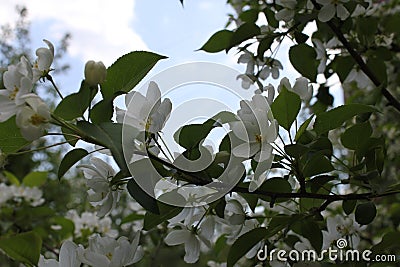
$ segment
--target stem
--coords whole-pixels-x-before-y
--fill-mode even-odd
[[[60,142],[47,146],[40,147],[35,149],[27,150],[14,153],[9,154],[11,155],[20,155],[28,153],[42,150],[52,147],[65,144],[69,142],[69,141],[76,140],[80,139],[81,138],[76,138],[66,141]]]
[[[400,102],[384,87],[382,82],[378,78],[372,71],[364,61],[361,56],[351,45],[346,38],[342,32],[332,21],[328,21],[327,24],[335,34],[352,57],[356,62],[360,68],[370,79],[376,87],[381,87],[381,92],[388,101],[388,105],[392,106],[400,112]],[[321,7],[315,0],[311,0],[316,9],[320,11]]]
[[[60,97],[61,99],[65,99],[64,98],[56,85],[51,75],[48,74],[46,77],[51,83],[56,91]]]
[[[162,137],[158,132],[157,134],[158,136],[163,144],[163,145],[166,149],[168,153],[171,158],[172,159],[170,159],[172,163],[174,158],[172,153],[166,144]]]

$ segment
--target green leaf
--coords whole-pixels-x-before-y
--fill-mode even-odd
[[[66,239],[73,236],[75,227],[75,225],[73,221],[64,217],[60,217],[62,216],[58,217],[54,217],[50,220],[52,225],[57,225],[61,226],[61,229],[52,231],[56,231],[57,233],[61,238],[62,239]]]
[[[271,109],[273,113],[274,117],[283,128],[289,131],[291,126],[295,120],[300,110],[301,106],[301,101],[299,96],[295,93],[287,90],[284,86],[275,101],[271,105]]]
[[[135,212],[127,216],[122,219],[120,225],[134,221],[142,220],[144,219],[144,215],[140,214],[138,214]]]
[[[311,177],[315,175],[329,172],[333,170],[335,170],[334,169],[330,161],[326,156],[321,153],[316,153],[308,160],[303,169],[303,175],[306,177]]]
[[[228,48],[233,34],[233,32],[224,29],[213,34],[209,39],[199,50],[202,50],[210,53],[214,53],[222,51]]]
[[[292,157],[298,159],[303,155],[309,151],[310,149],[306,146],[296,143],[298,144],[289,144],[284,146],[284,149],[287,154]]]
[[[55,115],[60,117],[67,121],[75,119],[83,116],[84,112],[88,109],[90,103],[94,97],[97,92],[91,88],[83,81],[81,84],[80,90],[76,93],[71,94],[66,97],[59,103],[54,112]]]
[[[104,99],[109,99],[114,97],[118,95],[122,92],[128,93],[132,89],[140,82],[159,60],[167,58],[165,56],[159,55],[151,52],[139,51],[135,51],[122,56],[107,69],[107,75],[106,80],[101,86],[101,92]]]
[[[275,12],[273,11],[268,7],[266,7],[263,11],[267,19],[268,23],[268,25],[274,28],[278,28],[279,26],[279,22],[275,17]]]
[[[387,68],[385,63],[383,59],[381,58],[368,58],[366,63],[371,70],[376,76],[378,79],[380,83],[385,84],[387,83]]]
[[[332,66],[333,71],[337,73],[341,82],[344,82],[351,70],[352,70],[355,63],[354,59],[350,56],[336,56],[332,62],[331,64]]]
[[[243,22],[254,23],[258,20],[258,10],[254,9],[249,9],[247,10],[242,12],[239,16],[239,17]]]
[[[255,228],[246,233],[242,235],[234,242],[229,251],[228,257],[227,260],[227,267],[233,267],[236,262],[241,258],[253,247],[259,242],[264,239],[264,238],[268,233],[267,229],[265,228]]]
[[[357,200],[343,200],[342,202],[342,206],[343,210],[347,216],[348,215],[351,214],[354,210],[356,206],[357,202]]]
[[[156,199],[149,195],[138,185],[134,179],[130,179],[127,184],[127,188],[130,195],[144,208],[148,211],[149,211],[155,214],[160,214],[160,209],[159,211],[158,203]]]
[[[317,70],[319,63],[316,59],[317,55],[315,49],[310,46],[304,43],[302,43],[291,47],[289,51],[289,58],[291,63],[296,70],[305,77],[309,79],[313,82],[316,82]]]
[[[235,32],[233,32],[228,48],[226,49],[227,51],[231,48],[242,43],[242,42],[260,34],[261,33],[260,29],[256,24],[252,23],[244,23],[238,28],[237,28]]]
[[[400,243],[398,242],[400,239],[400,232],[396,231],[392,231],[385,234],[380,242],[372,247],[371,250],[374,254],[391,252],[395,249],[400,250]]]
[[[126,163],[122,147],[122,129],[123,125],[118,123],[105,122],[98,125],[93,124],[85,121],[79,121],[76,126],[87,135],[82,140],[108,148],[111,152],[116,162],[121,169],[127,172],[128,169]],[[132,136],[136,136],[137,132],[135,132],[136,130],[132,128]]]
[[[353,125],[353,126],[347,129],[346,130],[341,136],[341,142],[344,147],[354,150],[358,150],[362,148],[369,140],[370,135],[371,136],[372,132],[372,128],[369,122],[367,121],[368,122]]]
[[[312,116],[305,121],[304,122],[300,127],[297,132],[295,136],[295,141],[298,141],[304,132],[305,131],[306,131],[308,127],[314,116],[313,114]]]
[[[0,237],[0,248],[10,257],[15,260],[20,262],[25,263],[31,266],[36,266],[39,260],[41,247],[42,245],[42,241],[40,237],[37,233],[33,232],[26,232],[10,236]]]
[[[268,179],[260,186],[259,190],[274,193],[288,193],[292,192],[292,188],[290,184],[287,180],[280,177],[273,177]],[[269,202],[271,201],[280,202],[288,200],[286,198],[282,198],[272,199],[268,196],[258,195],[258,197],[264,200]]]
[[[93,123],[98,124],[102,123],[103,122],[110,122],[114,112],[114,107],[113,102],[114,98],[108,98],[100,101],[93,106],[90,113],[90,118]]]
[[[207,137],[211,130],[215,127],[219,126],[222,123],[217,123],[215,122],[218,118],[214,116],[213,119],[210,119],[205,122],[201,124],[192,124],[183,126],[174,133],[174,138],[177,143],[183,147],[189,150],[195,148],[197,148],[200,142]],[[221,122],[225,124],[225,121]],[[227,117],[223,119],[228,119]]]
[[[146,212],[144,219],[144,225],[143,229],[147,231],[155,227],[161,223],[166,221],[176,216],[181,212],[183,208],[166,204],[162,202],[158,202],[159,212],[161,214],[155,214],[151,212]]]
[[[31,172],[23,178],[22,184],[29,187],[37,187],[41,186],[46,182],[48,175],[48,173],[46,172]]]
[[[316,222],[310,218],[309,218],[297,221],[300,227],[300,234],[309,240],[314,249],[319,252],[321,250],[323,242],[323,237],[322,232]]]
[[[355,116],[361,114],[373,112],[377,112],[376,108],[371,106],[360,104],[346,104],[348,105],[343,105],[323,113],[318,114],[314,124],[314,129],[318,134],[322,134],[327,132],[330,130],[335,129],[341,126],[345,122]]]
[[[19,129],[16,124],[15,119],[15,115],[8,120],[4,122],[0,123],[0,148],[2,152],[8,154],[16,152],[22,148],[30,143],[22,137],[22,136]]]
[[[9,182],[14,185],[19,186],[20,184],[20,182],[16,176],[12,173],[7,171],[3,171],[3,173]]]
[[[58,171],[58,179],[61,179],[68,170],[75,164],[84,157],[88,155],[88,153],[85,149],[79,148],[78,148],[68,152],[63,158],[60,164]]]
[[[375,204],[372,202],[367,202],[365,203],[361,203],[357,205],[355,212],[355,218],[358,223],[362,225],[366,225],[372,222],[375,217],[377,212]]]

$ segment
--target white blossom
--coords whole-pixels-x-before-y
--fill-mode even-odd
[[[340,238],[344,238],[349,241],[348,247],[356,249],[360,241],[359,233],[367,227],[365,226],[360,226],[355,220],[354,214],[344,217],[341,215],[337,215],[333,217],[332,216],[327,218],[327,230],[322,231],[323,235],[323,249],[327,249],[331,246],[336,245],[336,241]]]
[[[241,74],[237,76],[237,79],[241,79],[242,82],[241,83],[242,88],[247,89],[251,88],[250,87],[254,82],[248,75],[244,74]]]
[[[60,251],[59,257],[59,261],[58,261],[54,259],[45,259],[41,254],[38,265],[40,267],[78,267],[82,264],[81,263],[77,256],[77,250],[78,246],[74,243],[72,241],[66,240],[62,245]]]
[[[344,3],[348,2],[350,0],[317,0],[318,3],[322,5],[322,7],[318,14],[318,19],[322,22],[326,22],[332,19],[335,15],[342,20],[344,20],[349,17],[350,14],[343,4]]]
[[[5,89],[0,90],[0,122],[4,122],[16,114],[18,109],[25,104],[25,100],[22,97],[27,94],[30,93],[33,87],[31,69],[25,57],[21,57],[20,62],[16,65],[10,65],[3,75],[3,81]]]
[[[91,233],[97,232],[103,235],[109,236],[114,238],[118,236],[118,231],[112,228],[112,222],[110,217],[106,216],[102,218],[96,217],[95,213],[89,212],[84,212],[79,216],[76,210],[68,210],[66,217],[67,218],[73,221],[75,227],[74,232],[75,237],[81,237],[83,233],[88,231]]]
[[[101,237],[97,234],[93,236],[89,237],[89,245],[86,249],[81,246],[77,248],[78,257],[81,262],[90,266],[101,267],[118,267],[127,266],[135,263],[141,260],[144,254],[142,248],[139,244],[140,235],[138,232],[130,244],[129,241],[126,237],[122,236],[116,240],[110,237]]]
[[[193,227],[193,225],[188,226],[178,222],[175,226],[180,226],[180,229],[174,229],[165,237],[164,241],[167,245],[172,246],[184,244],[185,252],[184,261],[188,263],[194,263],[198,261],[200,254],[200,247],[202,243],[209,247],[211,246],[210,241],[213,235],[214,231],[214,221],[213,216],[207,216],[201,223],[199,228]]]
[[[93,165],[81,165],[77,167],[84,169],[83,170],[84,175],[87,180],[87,185],[90,189],[88,190],[89,198],[90,203],[94,206],[98,207],[97,216],[102,217],[110,213],[112,209],[114,209],[120,197],[120,193],[118,188],[114,188],[111,184],[111,179],[115,176],[116,172],[112,167],[102,160],[98,158],[94,157],[90,160]]]
[[[43,41],[47,44],[48,48],[44,47],[39,48],[36,50],[36,54],[37,58],[33,65],[33,79],[36,83],[40,78],[43,78],[47,76],[51,70],[51,66],[53,62],[54,58],[54,48],[53,44],[49,41],[44,39]]]
[[[266,178],[266,172],[269,168],[272,161],[272,147],[270,143],[274,142],[277,137],[277,122],[269,117],[269,107],[267,99],[263,96],[259,94],[253,96],[251,101],[243,100],[240,103],[241,108],[238,112],[239,121],[231,122],[230,125],[234,135],[244,142],[233,148],[232,152],[234,156],[247,159],[252,158],[258,162],[260,166],[252,177],[250,184],[250,191],[253,191],[261,185]]]
[[[170,99],[166,98],[161,103],[161,93],[159,87],[155,82],[151,81],[149,84],[147,92],[145,97],[140,92],[132,91],[126,95],[125,100],[126,107],[129,107],[127,111],[117,108],[117,121],[122,123],[123,122],[140,130],[152,133],[157,133],[161,131],[169,117],[172,107]]]
[[[23,137],[27,140],[31,141],[37,139],[43,135],[50,120],[51,119],[49,107],[46,105],[40,97],[34,94],[27,94],[22,97],[25,101],[27,105],[24,106],[18,109],[16,117],[16,123],[20,130]]]

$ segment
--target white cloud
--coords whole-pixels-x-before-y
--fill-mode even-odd
[[[123,54],[135,50],[148,50],[146,45],[139,35],[134,32],[132,28],[132,23],[135,18],[134,10],[135,4],[135,0],[120,0],[116,2],[107,0],[87,0],[83,1],[79,0],[58,1],[50,0],[2,0],[2,7],[0,10],[0,22],[1,24],[15,20],[15,14],[14,9],[16,4],[23,4],[28,8],[29,14],[29,18],[35,23],[48,24],[47,29],[43,28],[39,38],[53,39],[57,40],[66,32],[70,32],[73,38],[71,42],[69,53],[73,56],[85,61],[92,59],[97,61],[102,60],[106,65],[110,65],[117,58]]]

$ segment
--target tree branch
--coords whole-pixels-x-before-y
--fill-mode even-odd
[[[372,71],[364,61],[361,56],[351,45],[346,38],[342,32],[332,21],[328,21],[327,24],[335,34],[352,57],[356,62],[360,68],[369,78],[373,82],[376,87],[381,87],[381,92],[388,102],[388,105],[392,106],[400,112],[400,102],[384,87],[382,82],[378,78]],[[312,2],[318,11],[322,7],[314,0],[312,0]]]

